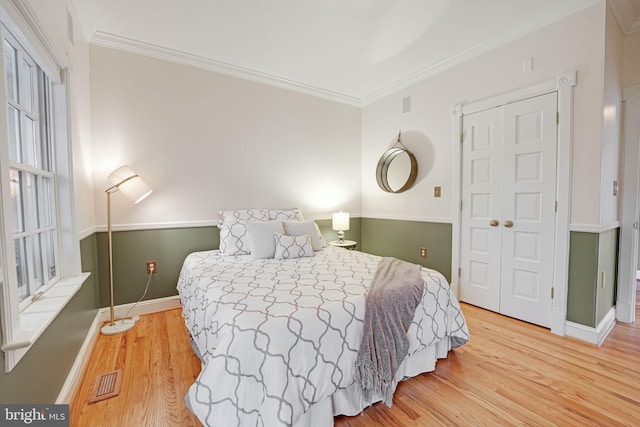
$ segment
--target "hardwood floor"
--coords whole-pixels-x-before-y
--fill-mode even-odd
[[[471,342],[449,353],[448,358],[438,362],[436,370],[402,382],[396,392],[392,409],[378,403],[356,417],[336,417],[335,426],[477,426],[481,425],[582,426],[640,426],[640,324],[617,324],[601,348],[569,338],[553,335],[547,330],[474,307],[462,304],[471,331]],[[183,397],[200,370],[200,364],[190,347],[180,309],[144,316],[133,330],[118,336],[100,336],[71,406],[71,426],[199,426],[197,419],[185,408]],[[124,368],[123,388],[120,396],[92,405],[87,404],[96,376],[116,369]],[[640,292],[636,310],[640,315]]]
[[[185,406],[183,398],[200,371],[200,362],[191,348],[180,308],[143,316],[133,329],[123,334],[111,336],[100,336],[95,345],[88,365],[70,406],[70,425],[82,427],[113,426],[124,427],[179,426],[202,426]],[[88,401],[98,376],[120,368],[124,371],[120,396],[89,405]]]

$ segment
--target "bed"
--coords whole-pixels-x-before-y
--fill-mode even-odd
[[[186,404],[205,426],[331,426],[335,415],[354,415],[383,397],[376,395],[364,402],[360,389],[354,382],[354,366],[362,337],[366,294],[381,257],[326,245],[315,225],[313,250],[310,234],[289,237],[285,233],[300,234],[310,226],[297,215],[292,220],[284,219],[292,226],[275,235],[287,240],[284,254],[276,248],[275,256],[257,257],[247,246],[257,248],[256,240],[251,241],[247,227],[239,233],[221,228],[221,248],[217,250],[191,253],[184,261],[178,283],[184,318],[195,351],[202,361],[202,370],[185,397]],[[437,271],[421,268],[419,274],[424,283],[424,291],[408,330],[409,350],[396,373],[396,381],[434,370],[437,359],[446,357],[451,348],[464,344],[469,338],[468,329],[459,305],[444,277]],[[257,222],[277,223],[272,214],[258,217]],[[257,224],[268,229],[263,236],[274,235],[266,225]],[[245,226],[254,222],[241,219]]]

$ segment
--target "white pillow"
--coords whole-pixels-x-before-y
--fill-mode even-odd
[[[276,245],[274,237],[274,233],[284,234],[283,222],[277,219],[276,221],[246,221],[246,227],[248,232],[251,248],[251,254],[253,258],[273,258],[275,253]]]
[[[274,220],[280,220],[284,221],[291,220],[301,221],[304,219],[301,210],[297,208],[284,210],[270,209],[269,212],[269,219]]]
[[[328,244],[325,239],[321,232],[317,223],[314,223],[316,234],[320,243],[321,248],[324,248],[328,246]]]
[[[323,238],[313,219],[302,221],[284,221],[283,224],[285,233],[290,236],[300,236],[309,235],[310,237],[312,246],[314,251],[320,251],[323,247]]]
[[[218,225],[220,229],[220,244],[219,248],[222,253],[229,255],[237,255],[248,254],[252,251],[245,223],[247,220],[258,221],[269,221],[269,215],[268,210],[264,209],[249,209],[247,210],[219,211],[223,219]]]
[[[314,256],[313,249],[311,243],[311,239],[309,235],[299,236],[291,236],[275,233],[275,259],[289,259]]]

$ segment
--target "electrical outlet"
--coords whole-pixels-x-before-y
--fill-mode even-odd
[[[427,258],[427,248],[421,247],[420,250],[420,256],[423,258]]]
[[[157,273],[157,263],[154,261],[147,261],[146,265],[147,267],[147,274]]]

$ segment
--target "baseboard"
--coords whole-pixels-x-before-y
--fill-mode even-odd
[[[616,324],[616,308],[612,307],[609,311],[595,328],[568,321],[566,323],[565,332],[567,336],[573,337],[596,345],[601,346],[604,341]]]
[[[55,402],[57,404],[68,404],[70,403],[82,377],[82,375],[89,360],[93,348],[98,336],[100,327],[102,323],[99,313],[97,313],[72,366],[70,371]]]
[[[107,307],[100,309],[96,315],[67,377],[56,400],[55,404],[68,404],[70,403],[83,375],[86,366],[91,356],[91,352],[100,333],[100,328],[105,321],[109,320],[111,310]],[[130,315],[143,315],[178,308],[181,306],[179,295],[146,301],[142,301],[132,309]],[[116,315],[125,315],[135,303],[115,306]]]
[[[142,301],[139,304],[133,303],[121,305],[115,307],[115,316],[118,317],[125,316],[130,309],[129,316],[149,314],[181,307],[180,299],[178,295],[174,296]],[[104,321],[109,320],[110,314],[110,310],[108,306],[100,309],[101,320]]]

